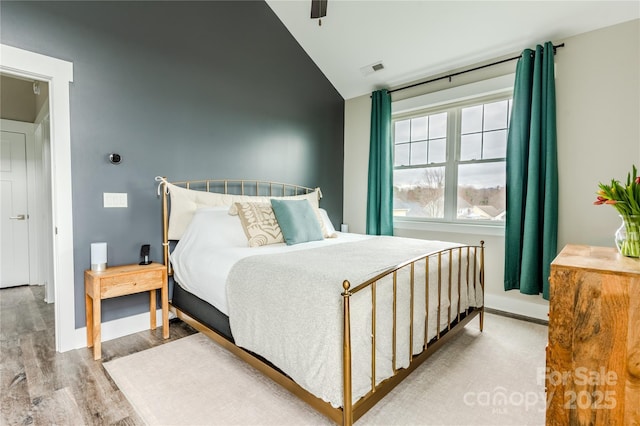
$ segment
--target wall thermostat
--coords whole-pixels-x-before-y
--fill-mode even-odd
[[[121,154],[113,153],[109,155],[109,159],[112,164],[120,164],[122,160]]]

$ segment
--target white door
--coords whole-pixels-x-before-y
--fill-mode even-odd
[[[0,166],[0,194],[1,198],[0,209],[0,237],[1,241],[0,258],[0,288],[29,284],[29,235],[27,201],[26,145],[26,134],[20,133],[1,131]]]

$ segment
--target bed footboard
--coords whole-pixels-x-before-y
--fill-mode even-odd
[[[381,273],[369,280],[352,288],[348,280],[343,282],[343,391],[342,424],[346,426],[351,425],[389,392],[443,344],[459,331],[475,316],[479,316],[479,329],[483,331],[484,303],[484,240],[477,246],[455,247],[415,258]],[[350,300],[353,295],[366,289],[371,292],[371,387],[369,392],[354,404],[352,400],[352,354],[351,311]],[[376,317],[378,285],[385,278],[392,278],[393,304],[392,352],[393,375],[380,383],[376,383],[376,340],[377,332]],[[409,269],[409,285],[410,289],[409,308],[409,365],[404,368],[396,369],[397,348],[396,343],[398,332],[397,324],[398,278],[399,272]],[[423,285],[425,290],[424,319],[424,331],[422,351],[416,355],[414,349],[414,325],[415,285]],[[430,264],[437,260],[437,309],[436,332],[434,337],[429,338],[429,288],[433,274],[429,273]],[[454,316],[449,302],[446,310],[447,320],[446,330],[441,330],[442,300],[442,292],[447,291],[447,300],[451,301],[453,289],[457,289],[457,308]],[[472,285],[474,294],[481,291],[482,301],[481,306],[461,308],[461,291],[469,291]],[[425,264],[424,282],[416,283],[415,274],[418,264]],[[443,259],[446,260],[448,271],[445,284],[443,283]],[[457,255],[457,271],[453,270],[454,259]]]

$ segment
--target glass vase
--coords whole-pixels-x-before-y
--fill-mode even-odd
[[[622,220],[622,224],[615,234],[615,239],[616,245],[620,253],[624,256],[637,258],[640,257],[640,215],[620,215]]]

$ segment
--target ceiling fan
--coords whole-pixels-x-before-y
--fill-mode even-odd
[[[311,9],[311,19],[319,19],[319,26],[321,26],[321,18],[326,16],[327,6],[328,0],[312,0]]]

